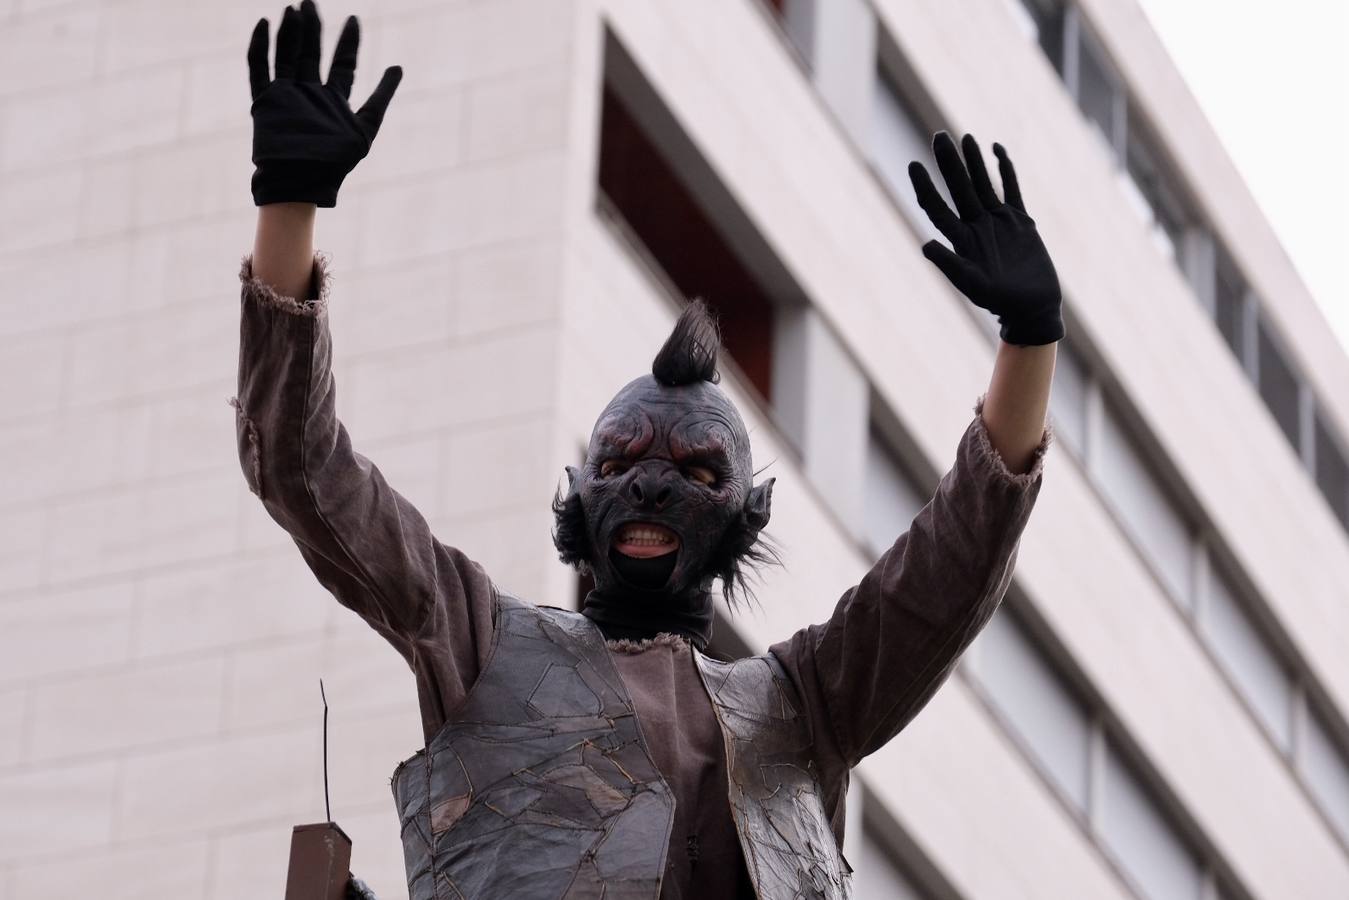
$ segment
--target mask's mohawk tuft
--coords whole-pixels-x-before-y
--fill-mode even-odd
[[[717,367],[719,350],[721,345],[718,325],[702,299],[694,299],[682,312],[671,333],[653,361],[652,373],[659,382],[670,387],[706,382],[716,383],[721,379]]]

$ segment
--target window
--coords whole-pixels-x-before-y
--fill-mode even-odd
[[[984,690],[1011,723],[1055,783],[1078,808],[1085,811],[1088,803],[1090,721],[1086,710],[1071,693],[1005,605],[996,612],[976,641],[974,654],[976,677]]]
[[[1192,542],[1190,529],[1146,464],[1117,413],[1107,405],[1101,422],[1099,447],[1090,449],[1091,468],[1102,490],[1122,520],[1128,532],[1158,573],[1167,589],[1184,606],[1189,607],[1192,560]]]
[[[1349,463],[1338,442],[1334,440],[1319,408],[1315,415],[1315,475],[1318,486],[1341,523],[1349,530]]]
[[[1215,284],[1214,288],[1216,324],[1231,350],[1242,363],[1249,372],[1253,361],[1248,350],[1247,325],[1246,287],[1234,264],[1222,249],[1218,248],[1215,269]]]
[[[1087,439],[1087,412],[1089,376],[1085,366],[1069,341],[1060,342],[1051,394],[1051,409],[1056,437],[1062,437],[1080,458],[1085,458]]]
[[[1028,15],[1037,42],[1056,70],[1062,74],[1063,68],[1064,20],[1064,5],[1056,0],[1021,0],[1024,9]]]
[[[927,501],[905,473],[897,456],[873,424],[868,443],[864,487],[864,534],[869,549],[878,555],[888,549],[900,535],[908,530],[914,517]]]
[[[1203,876],[1199,864],[1114,746],[1107,750],[1102,782],[1103,798],[1098,824],[1100,836],[1147,900],[1198,900]]]
[[[876,169],[907,217],[925,240],[941,237],[919,205],[908,172],[909,163],[915,159],[926,166],[943,198],[951,203],[931,150],[930,133],[893,81],[881,70],[873,81],[871,158]]]
[[[1257,323],[1258,339],[1257,364],[1259,393],[1291,444],[1296,448],[1301,448],[1299,390],[1298,379],[1278,348],[1266,323],[1262,320]]]
[[[1338,830],[1344,840],[1349,841],[1349,763],[1318,713],[1308,717],[1304,738],[1301,742],[1299,769],[1322,809]]]
[[[1210,579],[1198,621],[1199,630],[1225,669],[1283,751],[1290,749],[1293,696],[1291,678],[1258,628],[1238,602],[1225,577],[1216,570]]]
[[[599,179],[600,188],[678,290],[686,297],[705,299],[720,321],[725,346],[741,370],[766,401],[771,401],[775,306],[766,291],[678,172],[612,88],[606,85],[602,104]]]
[[[1187,218],[1178,193],[1169,177],[1164,173],[1155,142],[1147,140],[1141,123],[1130,119],[1128,130],[1125,172],[1144,203],[1147,221],[1154,227],[1154,237],[1163,251],[1179,262]]]
[[[1076,98],[1081,110],[1098,129],[1113,157],[1119,159],[1124,158],[1126,98],[1120,82],[1102,51],[1088,33],[1080,15],[1076,15],[1078,25]]]

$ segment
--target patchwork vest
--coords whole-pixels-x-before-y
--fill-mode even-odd
[[[493,644],[486,665],[462,706],[421,751],[396,767],[391,784],[400,820],[410,900],[658,899],[673,819],[675,799],[657,769],[642,736],[635,709],[597,625],[578,613],[538,606],[500,592]],[[847,899],[852,871],[837,848],[822,801],[801,704],[780,663],[770,653],[725,664],[692,651],[721,727],[726,747],[730,805],[749,873],[760,900],[787,898]]]

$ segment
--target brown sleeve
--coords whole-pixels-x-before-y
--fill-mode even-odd
[[[316,577],[340,603],[358,614],[402,653],[416,674],[425,729],[432,734],[473,683],[490,645],[495,598],[492,585],[481,566],[436,539],[419,510],[390,486],[374,463],[353,449],[348,432],[336,415],[328,309],[331,278],[327,256],[316,252],[310,294],[304,301],[280,295],[253,275],[251,254],[241,264],[241,323],[237,397],[230,401],[236,408],[238,452],[245,479],[270,516],[289,534]]]
[[[949,675],[959,657],[991,617],[1010,584],[1022,533],[1041,487],[1045,454],[1053,439],[1052,427],[1047,425],[1028,473],[1012,474],[990,441],[982,415],[984,395],[975,403],[975,416],[958,443],[955,463],[942,478],[932,498],[917,514],[909,527],[856,585],[844,593],[827,622],[806,627],[772,648],[797,683],[813,723],[826,769],[831,761],[850,768],[896,735],[926,704]]]

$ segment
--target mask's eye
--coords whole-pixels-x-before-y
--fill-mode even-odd
[[[717,479],[716,473],[707,467],[699,466],[689,466],[684,469],[685,476],[691,479],[709,487],[715,486]]]
[[[600,467],[600,473],[601,477],[609,477],[622,474],[630,468],[629,464],[620,460],[605,460]]]

